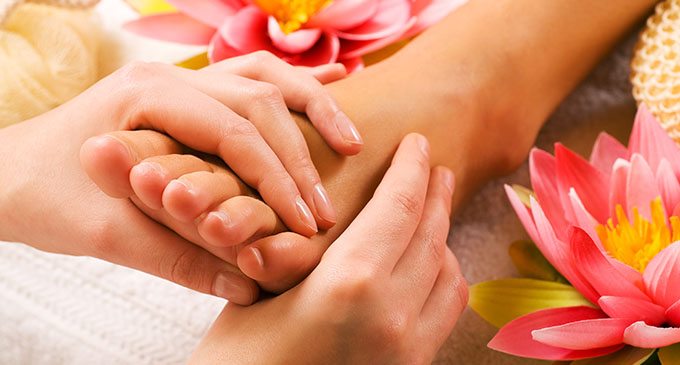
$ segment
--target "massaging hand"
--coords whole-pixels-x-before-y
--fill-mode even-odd
[[[279,296],[244,307],[228,304],[192,357],[194,363],[209,363],[316,364],[424,364],[430,362],[451,331],[467,300],[467,288],[456,259],[446,245],[454,175],[446,168],[429,169],[429,147],[424,137],[412,133],[403,140],[390,167],[372,199],[349,227],[328,249],[317,268],[299,285]]]
[[[71,101],[46,114],[0,131],[0,218],[0,240],[21,241],[46,251],[76,255],[89,255],[151,273],[199,291],[225,297],[237,303],[250,304],[258,295],[258,286],[232,265],[160,225],[142,213],[128,199],[114,199],[102,193],[84,172],[78,157],[80,152],[94,179],[103,170],[120,171],[126,164],[131,167],[136,160],[144,158],[144,148],[129,150],[119,141],[115,131],[138,128],[156,128],[192,147],[220,155],[275,208],[292,230],[309,236],[316,231],[315,217],[321,227],[332,225],[331,207],[321,205],[319,179],[309,157],[303,137],[290,117],[286,105],[314,116],[315,124],[334,149],[347,154],[356,153],[362,145],[351,124],[313,75],[323,82],[345,76],[343,67],[331,66],[306,70],[296,69],[272,57],[262,53],[230,60],[199,72],[159,65],[135,64],[116,72]],[[91,149],[108,152],[106,161],[87,160]],[[124,197],[127,189],[114,184],[108,193]],[[80,150],[87,138],[112,131],[108,137],[91,140]],[[119,180],[127,184],[127,173],[124,168]],[[241,183],[237,188],[244,194],[250,191]]]

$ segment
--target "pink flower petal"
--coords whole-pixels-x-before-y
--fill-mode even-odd
[[[666,212],[673,212],[675,208],[680,202],[680,184],[674,174],[671,165],[667,159],[663,158],[660,163],[656,173],[656,179]]]
[[[538,245],[542,243],[541,239],[536,228],[533,218],[529,209],[525,204],[521,202],[520,198],[512,187],[508,185],[505,185],[505,190],[509,200],[517,215],[524,227],[527,232],[533,241]]]
[[[551,264],[580,292],[588,299],[595,304],[599,296],[595,290],[580,274],[577,268],[573,266],[569,256],[569,245],[557,239],[549,222],[545,216],[540,206],[532,196],[531,199],[531,209],[536,227],[540,240],[535,242],[537,246]]]
[[[339,30],[342,31],[354,28],[364,23],[376,14],[379,4],[379,0],[344,0],[332,2],[329,6],[324,8],[312,17],[304,26],[308,28],[313,28],[317,27],[327,29]]]
[[[467,0],[414,0],[412,7],[411,14],[416,17],[417,21],[409,29],[405,35],[405,37],[410,37],[416,35],[445,17],[460,6],[467,2]]]
[[[283,53],[277,50],[273,45],[268,35],[268,16],[261,11],[260,8],[254,5],[250,5],[240,10],[225,24],[219,28],[219,32],[226,43],[230,46],[245,54],[260,50],[266,50],[280,57]]]
[[[635,298],[650,301],[649,297],[640,289],[632,283],[613,266],[609,260],[595,244],[587,233],[578,227],[574,227],[570,230],[571,244],[571,251],[573,260],[573,264],[581,274],[601,296],[618,296]]]
[[[337,31],[336,33],[339,38],[350,40],[360,41],[373,40],[390,36],[398,33],[402,33],[406,30],[406,26],[411,18],[410,14],[411,10],[411,2],[408,0],[378,0],[378,8],[374,16],[368,19],[367,21],[356,27],[345,31]]]
[[[304,52],[310,49],[317,41],[321,35],[321,29],[317,28],[313,29],[303,29],[287,34],[282,31],[278,22],[275,18],[270,16],[268,19],[268,33],[274,46],[282,51],[295,54]]]
[[[657,169],[659,164],[663,158],[673,161],[680,161],[680,150],[673,140],[669,136],[660,124],[643,103],[639,105],[629,143],[629,156],[638,153],[642,155],[653,170]],[[673,164],[672,166],[676,177],[680,178],[680,164]]]
[[[590,158],[590,162],[595,168],[608,175],[612,173],[612,169],[614,162],[618,159],[627,159],[628,155],[628,150],[620,142],[610,135],[603,131],[598,137],[594,145]]]
[[[609,257],[607,253],[605,253],[609,261],[619,273],[625,277],[627,281],[631,283],[642,290],[644,290],[644,285],[641,273],[635,269],[628,265],[616,259]]]
[[[669,324],[675,327],[680,327],[680,300],[679,300],[667,309],[665,313],[667,320]]]
[[[666,308],[668,308],[680,300],[680,241],[676,241],[664,249],[655,256],[648,264],[643,274],[643,279],[647,293],[650,295],[654,302]]]
[[[233,48],[226,43],[221,36],[220,33],[215,33],[209,45],[208,50],[208,56],[210,63],[215,63],[229,58],[239,56],[243,53]]]
[[[160,40],[193,45],[208,45],[216,31],[216,29],[195,20],[185,15],[178,13],[167,13],[147,16],[125,23],[122,28],[139,35]]]
[[[633,208],[636,207],[640,215],[651,222],[651,212],[650,203],[656,199],[661,195],[658,189],[656,179],[650,167],[641,155],[635,153],[632,157],[627,181],[626,198],[628,215],[632,214]]]
[[[621,159],[617,159],[614,164],[613,171],[611,175],[611,188],[609,196],[609,213],[615,224],[618,223],[616,217],[616,206],[620,204],[624,211],[626,210],[627,206],[626,191],[627,193],[627,182],[630,168],[630,164],[628,161]]]
[[[604,247],[603,247],[599,237],[596,232],[595,227],[599,224],[585,209],[580,199],[572,187],[569,191],[569,197],[571,205],[571,211],[574,217],[574,221],[573,224],[583,229],[592,239],[600,250],[604,252]]]
[[[354,58],[376,51],[387,46],[404,38],[404,33],[411,24],[415,23],[416,19],[411,17],[408,24],[404,27],[403,31],[398,32],[390,36],[373,40],[363,41],[358,41],[341,39],[341,51],[338,59]]]
[[[557,177],[560,196],[566,199],[569,188],[573,187],[581,198],[587,211],[601,223],[607,222],[609,215],[605,198],[609,195],[609,178],[575,153],[569,150],[560,144],[556,144],[555,150],[557,169]],[[567,201],[563,201],[563,205],[569,204]]]
[[[181,12],[205,24],[215,28],[219,28],[227,17],[235,14],[243,6],[237,1],[205,0],[198,1],[192,0],[167,0],[167,2],[175,7]]]
[[[617,345],[622,343],[624,330],[635,320],[615,318],[598,318],[571,322],[564,324],[540,329],[532,331],[532,338],[536,341],[552,346],[574,350],[583,350],[606,347]]]
[[[567,240],[566,234],[568,226],[565,216],[565,210],[562,205],[561,199],[559,199],[557,181],[556,162],[554,157],[544,151],[535,148],[531,150],[529,162],[531,182],[533,190],[545,213],[552,225],[558,237],[563,241]]]
[[[584,350],[573,350],[547,345],[534,340],[531,335],[532,331],[548,327],[556,326],[572,322],[591,319],[606,318],[605,314],[598,310],[593,308],[580,306],[576,307],[553,308],[537,311],[518,318],[505,325],[488,344],[489,348],[517,356],[550,360],[572,360],[600,356],[614,352],[623,347],[623,345],[615,345],[610,347]]]
[[[641,321],[639,321],[629,326],[624,332],[624,343],[637,347],[644,348],[656,348],[668,346],[680,342],[680,328],[673,327],[669,328],[665,328],[650,326]]]
[[[340,44],[338,38],[333,34],[329,32],[324,32],[317,43],[309,50],[303,53],[297,54],[290,54],[280,57],[284,60],[294,65],[312,67],[326,64],[335,63],[337,60],[340,48]]]
[[[646,301],[627,297],[607,296],[603,296],[597,301],[600,307],[609,317],[614,318],[627,319],[637,321],[641,320],[650,325],[655,326],[663,324],[666,320],[665,309],[659,305]]]
[[[354,58],[344,59],[340,61],[345,67],[348,73],[352,73],[364,69],[364,63],[361,57],[356,57]]]

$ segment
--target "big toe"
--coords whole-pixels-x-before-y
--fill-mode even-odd
[[[164,134],[148,130],[139,131],[117,131],[90,138],[82,146],[80,152],[80,160],[86,172],[102,191],[113,197],[120,198],[126,198],[132,196],[133,192],[129,179],[131,169],[139,162],[149,157],[182,152],[183,147],[178,143]]]

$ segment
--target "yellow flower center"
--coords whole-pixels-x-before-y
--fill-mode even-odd
[[[669,218],[671,227],[667,225],[660,197],[650,203],[652,219],[651,223],[639,215],[637,208],[633,208],[633,224],[629,222],[621,206],[617,204],[616,213],[618,224],[614,225],[613,220],[609,219],[606,225],[601,225],[595,228],[601,240],[605,249],[616,259],[632,267],[642,273],[652,258],[670,244],[680,239],[680,219],[675,216]]]
[[[330,4],[333,0],[255,0],[255,2],[262,10],[276,18],[283,32],[288,34],[301,28],[310,18],[324,7]]]

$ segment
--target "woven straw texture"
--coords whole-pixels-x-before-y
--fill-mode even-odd
[[[675,141],[680,145],[680,0],[668,0],[658,4],[655,9],[655,13],[649,18],[636,46],[631,68],[631,80],[633,87],[633,95],[638,103],[644,103],[660,121],[663,126]]]

